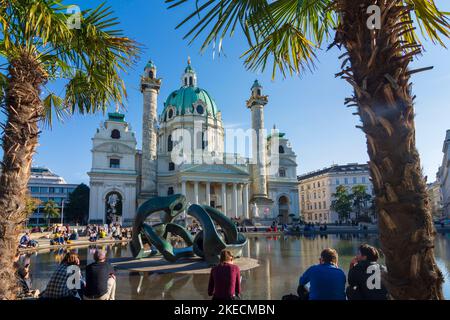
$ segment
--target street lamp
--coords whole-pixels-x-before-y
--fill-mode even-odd
[[[64,199],[62,199],[61,208],[61,225],[63,226],[64,210]]]

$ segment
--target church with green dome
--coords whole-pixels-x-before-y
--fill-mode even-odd
[[[220,108],[212,94],[198,84],[197,72],[189,59],[187,65],[182,73],[180,87],[161,99],[160,90],[163,83],[157,76],[157,65],[151,60],[145,65],[140,84],[143,99],[142,122],[142,147],[138,150],[136,138],[122,113],[111,113],[93,138],[93,156],[92,167],[89,173],[91,193],[90,206],[90,223],[120,222],[125,225],[132,224],[137,207],[148,199],[157,196],[165,196],[178,193],[185,195],[189,203],[204,204],[217,208],[230,217],[253,224],[271,224],[275,219],[282,223],[289,223],[300,217],[296,154],[285,134],[275,129],[267,130],[264,123],[264,109],[269,103],[268,96],[263,94],[263,88],[257,80],[250,86],[250,97],[243,97],[242,110],[247,113],[252,125],[250,130],[225,131]],[[225,152],[225,141],[234,141],[238,144],[249,143],[249,155]]]

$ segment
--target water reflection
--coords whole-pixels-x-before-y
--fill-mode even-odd
[[[243,250],[243,256],[259,259],[260,267],[242,273],[243,299],[280,299],[284,294],[295,293],[300,274],[313,264],[317,264],[321,250],[327,247],[334,247],[339,252],[339,264],[347,273],[349,263],[361,243],[367,243],[379,247],[379,241],[376,235],[341,234],[343,235],[314,236],[303,237],[297,236],[276,236],[264,237],[250,236],[247,244]],[[130,272],[123,270],[117,270],[117,299],[134,299],[138,300],[149,299],[210,299],[207,295],[208,275],[203,274],[153,274],[146,272]],[[21,258],[30,260],[34,284],[40,290],[44,289],[47,281],[66,251],[62,249],[29,255]],[[450,234],[439,234],[436,239],[436,255],[438,264],[446,278],[444,286],[444,296],[450,300]],[[130,248],[125,244],[102,246],[107,252],[110,260],[131,257]],[[82,268],[93,261],[93,256],[96,246],[74,249],[79,254]]]

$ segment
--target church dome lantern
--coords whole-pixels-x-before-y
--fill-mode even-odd
[[[145,75],[147,77],[151,79],[155,79],[157,74],[157,70],[156,66],[152,60],[149,60],[144,69]]]
[[[182,77],[182,86],[196,87],[197,85],[197,76],[195,71],[191,65],[191,61],[189,57],[188,60],[188,64],[184,71],[184,73]]]
[[[164,109],[161,115],[162,121],[168,121],[179,115],[186,115],[190,114],[194,115],[209,116],[217,119],[220,112],[212,96],[204,89],[197,87],[197,76],[195,71],[191,65],[190,58],[188,61],[188,65],[185,69],[182,78],[182,85],[179,89],[174,91],[169,95],[164,104]]]
[[[255,80],[251,88],[252,93],[253,97],[257,97],[262,96],[262,87],[258,80]]]

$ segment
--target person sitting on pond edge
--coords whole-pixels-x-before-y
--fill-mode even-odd
[[[299,286],[303,287],[307,284],[310,283],[309,296],[309,300],[346,300],[345,288],[346,280],[346,276],[343,270],[338,267],[338,254],[336,250],[331,248],[327,248],[322,251],[320,257],[318,265],[310,266],[299,279]]]
[[[111,264],[106,261],[106,251],[99,249],[97,249],[94,254],[94,258],[95,262],[92,263],[86,267],[86,287],[83,298],[85,300],[115,300],[116,280],[115,281],[114,269]]]
[[[352,259],[348,274],[348,281],[349,285],[347,288],[346,293],[349,300],[387,300],[389,296],[386,288],[382,282],[381,274],[387,270],[385,267],[377,262],[380,256],[378,250],[374,247],[367,244],[363,244],[359,247],[357,256]]]
[[[212,300],[235,300],[240,299],[241,289],[240,284],[241,276],[239,267],[233,263],[233,256],[229,250],[223,249],[220,254],[220,263],[211,269],[208,288],[208,295],[212,296]]]

